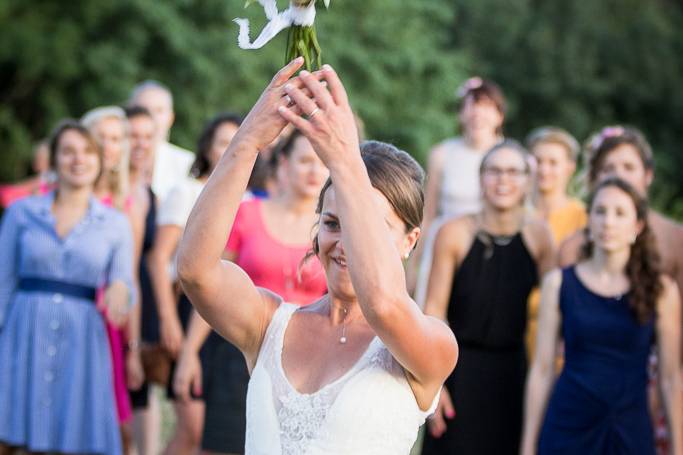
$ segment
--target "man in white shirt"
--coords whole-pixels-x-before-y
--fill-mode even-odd
[[[160,200],[164,200],[171,188],[187,177],[195,156],[189,151],[168,142],[170,129],[174,122],[175,118],[172,95],[169,89],[157,81],[148,80],[138,84],[133,90],[128,104],[145,107],[152,115],[157,125],[157,144],[155,149],[154,162],[152,169],[151,184],[153,191]]]

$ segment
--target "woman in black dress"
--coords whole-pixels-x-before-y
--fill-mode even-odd
[[[528,295],[542,274],[553,266],[552,236],[544,222],[529,217],[524,203],[530,184],[530,156],[517,142],[507,140],[489,150],[483,159],[480,170],[483,202],[482,211],[476,215],[453,219],[444,225],[437,234],[425,308],[425,312],[448,321],[459,342],[460,354],[458,366],[445,384],[437,411],[429,420],[423,455],[453,453],[464,455],[509,454],[518,452],[521,432],[523,394],[527,365],[524,341],[526,328]]]

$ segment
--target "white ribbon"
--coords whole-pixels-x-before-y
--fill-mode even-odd
[[[233,19],[240,27],[238,39],[238,44],[241,49],[257,49],[263,46],[282,30],[293,25],[302,26],[313,26],[316,13],[314,0],[306,8],[297,7],[290,3],[289,8],[279,13],[277,9],[276,0],[257,0],[263,6],[266,16],[269,21],[256,40],[252,44],[249,37],[249,20],[241,18]]]

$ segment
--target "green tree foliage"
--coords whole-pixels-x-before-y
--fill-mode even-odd
[[[368,136],[394,142],[423,160],[430,146],[455,130],[454,90],[468,75],[477,74],[499,81],[510,101],[506,133],[521,139],[534,127],[549,124],[562,125],[582,140],[602,125],[626,122],[642,128],[655,147],[658,168],[654,195],[658,206],[683,216],[683,202],[676,205],[676,197],[683,193],[683,156],[677,151],[683,140],[683,91],[677,89],[683,76],[683,14],[680,2],[669,0],[597,0],[583,3],[563,0],[437,0],[411,2],[388,0],[333,0],[328,11],[320,7],[317,24],[324,60],[337,68],[349,90],[352,103],[366,124]],[[66,3],[47,0],[5,0],[0,3],[0,152],[0,182],[21,177],[32,142],[46,135],[57,120],[66,116],[76,117],[96,105],[125,103],[132,85],[150,77],[168,84],[176,96],[177,121],[171,140],[192,149],[201,126],[214,113],[227,109],[245,112],[284,58],[285,32],[260,51],[243,51],[236,46],[237,26],[230,21],[237,16],[252,19],[252,38],[266,21],[258,4],[244,10],[244,0],[74,0]]]
[[[243,0],[74,0],[70,2],[7,0],[0,3],[0,132],[4,146],[0,160],[0,181],[21,177],[32,142],[47,135],[56,122],[63,117],[78,117],[93,106],[125,103],[133,84],[150,77],[166,84],[174,91],[177,117],[172,140],[192,150],[203,123],[214,114],[225,109],[246,112],[275,71],[284,63],[285,32],[260,51],[244,51],[237,47],[237,25],[231,22],[234,17],[250,17],[254,36],[265,22],[263,11],[257,4],[245,10]],[[418,155],[451,130],[453,123],[447,95],[465,75],[459,54],[445,47],[453,14],[445,0],[407,4],[390,0],[340,0],[332,3],[329,11],[319,9],[318,28],[325,61],[335,66],[347,85],[354,106],[365,122],[370,137],[392,141]]]
[[[683,78],[683,18],[680,1],[603,0],[583,2],[560,0],[468,0],[457,2],[452,38],[454,46],[467,52],[474,71],[500,82],[510,102],[507,133],[521,139],[534,127],[551,124],[565,127],[582,140],[601,126],[616,123],[632,124],[643,130],[655,148],[657,167],[654,194],[655,204],[683,216],[683,208],[674,198],[683,194],[683,156],[679,151],[683,138],[683,91],[678,89]]]

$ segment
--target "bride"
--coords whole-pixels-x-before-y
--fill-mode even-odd
[[[401,258],[407,258],[418,240],[423,206],[423,171],[409,155],[388,144],[373,141],[359,145],[354,119],[344,87],[330,66],[312,74],[305,71],[293,77],[304,61],[299,57],[279,71],[250,112],[207,183],[190,216],[179,251],[178,270],[183,287],[200,314],[223,336],[241,350],[251,373],[247,401],[246,454],[408,454],[423,420],[433,411],[441,386],[456,364],[458,349],[453,333],[442,321],[423,314],[407,292]],[[273,141],[289,122],[306,136],[331,173],[318,202],[319,222],[312,248],[324,267],[329,293],[308,307],[300,308],[255,285],[238,266],[220,258],[257,154]]]

